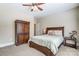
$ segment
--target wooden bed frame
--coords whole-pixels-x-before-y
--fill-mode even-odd
[[[44,46],[39,45],[31,41],[29,41],[29,46],[38,50],[43,53],[47,56],[56,56],[52,53],[54,52],[50,52],[52,51],[48,48]],[[47,27],[46,30],[46,34],[47,34],[49,30],[62,30],[62,34],[64,38],[64,27]],[[62,44],[58,47],[59,48]],[[62,41],[62,43],[63,43],[63,42]]]

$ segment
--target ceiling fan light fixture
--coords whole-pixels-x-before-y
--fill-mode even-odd
[[[38,6],[32,6],[31,10],[32,8],[33,10],[34,11],[39,11],[37,7]]]

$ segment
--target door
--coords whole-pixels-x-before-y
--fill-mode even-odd
[[[36,24],[34,24],[34,36],[36,36]]]
[[[29,38],[29,32],[30,28],[29,30],[30,25],[29,27],[30,23],[29,22],[18,20],[16,20],[15,23],[15,43],[16,45],[20,45],[28,42]]]

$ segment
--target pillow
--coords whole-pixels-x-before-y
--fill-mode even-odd
[[[53,30],[49,30],[48,33],[48,35],[54,35],[54,31]]]
[[[62,30],[55,30],[54,33],[54,35],[57,35],[62,36]]]
[[[62,36],[62,30],[50,30],[48,31],[48,35],[58,36],[56,35],[61,36]]]

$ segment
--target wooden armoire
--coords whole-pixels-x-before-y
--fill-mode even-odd
[[[15,43],[16,45],[20,45],[28,42],[29,38],[30,34],[29,36],[30,26],[30,22],[20,20],[16,20],[15,23]]]

